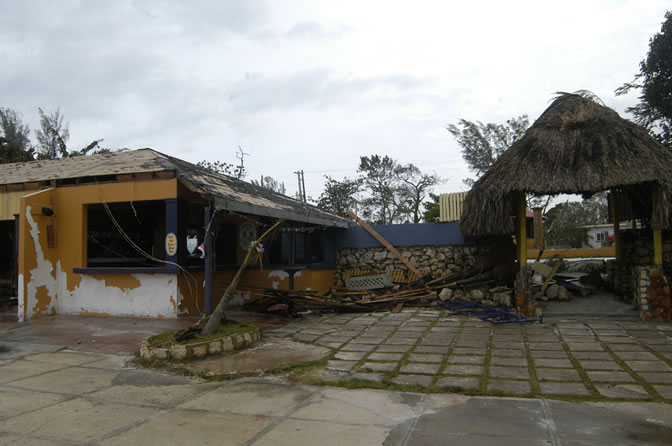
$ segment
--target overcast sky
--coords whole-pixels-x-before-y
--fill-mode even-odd
[[[267,174],[285,182],[290,195],[297,191],[295,170],[304,169],[308,195],[320,196],[324,173],[337,178],[354,175],[360,155],[383,154],[449,179],[436,192],[460,191],[469,172],[446,125],[462,118],[496,123],[526,113],[534,121],[558,91],[590,90],[625,117],[624,109],[636,102],[636,95],[614,97],[614,89],[633,78],[648,49],[649,38],[659,30],[670,0],[492,1],[371,1],[160,0],[68,1],[0,0],[0,106],[18,110],[33,131],[39,126],[37,107],[50,111],[59,106],[69,124],[71,148],[82,148],[94,139],[105,138],[103,146],[111,148],[150,148],[193,162],[201,160],[237,162],[235,154],[239,144],[249,156],[244,159],[251,179]]]

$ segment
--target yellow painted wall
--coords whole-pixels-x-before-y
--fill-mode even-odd
[[[177,179],[101,184],[99,188],[94,184],[61,187],[31,194],[21,198],[21,212],[20,223],[21,239],[19,247],[20,308],[28,318],[55,312],[60,289],[63,295],[71,292],[79,285],[83,278],[97,289],[108,287],[113,290],[120,290],[126,293],[131,306],[137,301],[137,297],[128,293],[134,289],[139,279],[130,275],[116,274],[85,275],[73,273],[73,268],[86,267],[87,224],[86,219],[86,205],[91,204],[133,201],[158,200],[177,197]],[[48,248],[46,236],[49,224],[54,226],[54,248]],[[155,286],[165,281],[158,277],[142,277],[144,281]],[[48,207],[54,210],[54,217],[42,216],[41,207]],[[175,291],[177,279],[166,277],[167,281],[174,280]],[[29,206],[31,216],[25,214]],[[91,295],[91,299],[103,297]],[[82,312],[87,312],[87,308],[82,308]]]
[[[601,248],[559,249],[550,249],[543,252],[542,258],[546,259],[554,257],[569,258],[600,257],[615,257],[615,250],[612,246],[611,248]],[[528,252],[528,259],[535,259],[538,254],[538,250],[534,249],[530,249]]]

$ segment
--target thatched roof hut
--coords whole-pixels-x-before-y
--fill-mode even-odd
[[[493,165],[476,183],[465,199],[460,229],[464,234],[475,237],[513,233],[514,227],[512,217],[515,213],[515,197],[520,192],[537,195],[580,194],[587,196],[606,190],[624,191],[644,202],[640,208],[646,209],[653,227],[663,229],[670,227],[669,204],[672,188],[672,152],[657,141],[642,127],[620,117],[617,112],[584,95],[562,93],[553,102],[520,139],[499,157]]]

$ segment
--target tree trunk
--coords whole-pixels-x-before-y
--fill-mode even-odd
[[[225,318],[225,311],[224,311],[226,303],[236,289],[242,275],[242,274],[252,259],[257,245],[277,227],[285,221],[283,220],[279,220],[253,243],[249,247],[245,258],[231,283],[228,286],[225,292],[214,311],[209,317],[205,325],[201,331],[201,336],[207,336],[213,334],[218,331],[221,325],[221,321]]]

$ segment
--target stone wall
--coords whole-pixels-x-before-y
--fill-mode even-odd
[[[635,296],[640,308],[641,315],[643,320],[647,320],[668,321],[672,320],[672,303],[670,295],[670,287],[665,273],[661,271],[659,267],[653,266],[640,266],[634,268],[635,292]]]
[[[416,268],[433,273],[454,272],[464,271],[474,267],[477,261],[476,254],[484,252],[485,247],[456,245],[454,246],[423,246],[405,247],[398,249]],[[373,248],[345,248],[337,251],[335,284],[343,286],[343,271],[349,269],[359,269],[384,271],[405,270],[409,269],[401,261],[384,247],[377,247]]]

